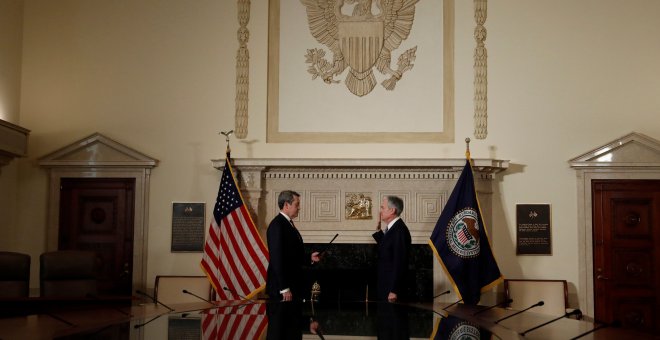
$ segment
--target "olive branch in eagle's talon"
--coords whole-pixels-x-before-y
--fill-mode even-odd
[[[335,71],[333,65],[325,59],[325,50],[314,48],[316,49],[308,49],[306,56],[305,54],[306,63],[310,64],[307,70],[312,76],[312,80],[317,78],[321,78],[325,83],[339,83],[339,81],[333,79]]]

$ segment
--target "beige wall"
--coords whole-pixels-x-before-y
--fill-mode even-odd
[[[0,0],[0,119],[4,120],[13,124],[19,124],[20,85],[21,69],[21,51],[23,16],[23,0]],[[19,251],[23,249],[20,243],[22,239],[16,212],[17,207],[18,177],[18,161],[14,160],[6,166],[0,168],[0,250],[10,250]]]
[[[0,234],[17,234],[34,257],[43,249],[47,182],[44,171],[36,166],[36,158],[96,131],[162,161],[153,172],[150,204],[148,281],[158,274],[198,274],[199,254],[170,254],[170,210],[172,201],[203,201],[210,210],[218,188],[219,174],[211,166],[210,159],[223,158],[224,140],[217,132],[233,128],[236,37],[236,5],[231,1],[134,0],[130,1],[71,0],[25,0],[20,125],[31,130],[29,158],[19,160],[20,186],[17,226]],[[660,44],[654,43],[660,33],[660,2],[653,0],[620,1],[616,0],[553,1],[491,0],[488,10],[489,130],[488,138],[471,142],[472,157],[510,159],[513,166],[500,175],[494,196],[494,219],[490,223],[495,254],[506,277],[566,278],[575,294],[578,283],[576,179],[566,160],[634,130],[660,140],[660,65]],[[248,139],[231,143],[234,157],[332,157],[355,158],[385,157],[456,158],[464,154],[464,138],[473,136],[473,2],[456,0],[455,49],[455,144],[266,144],[267,1],[253,1],[250,22],[250,108]],[[553,256],[515,256],[515,203],[550,203],[552,207]]]

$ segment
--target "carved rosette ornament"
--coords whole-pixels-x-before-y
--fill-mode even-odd
[[[307,50],[305,57],[312,80],[320,78],[327,84],[335,84],[341,82],[334,79],[348,69],[345,84],[350,92],[360,97],[367,95],[373,90],[377,82],[372,70],[374,66],[382,74],[390,77],[380,83],[387,90],[394,90],[396,84],[406,72],[412,69],[415,58],[416,46],[405,51],[398,57],[396,70],[391,67],[391,52],[399,47],[402,41],[408,38],[412,28],[417,0],[300,0],[306,8],[309,27],[312,36],[332,52],[332,61],[325,60],[325,50],[316,48]],[[352,7],[352,13],[346,14],[342,11],[345,4]]]
[[[235,109],[235,127],[234,131],[237,138],[242,139],[247,138],[248,126],[248,112],[249,78],[249,51],[247,47],[247,43],[249,39],[249,31],[247,27],[250,15],[250,0],[237,0],[239,28],[237,34],[239,45],[236,58],[236,86]]]
[[[475,127],[474,134],[477,139],[485,139],[487,135],[487,50],[484,42],[486,39],[486,29],[484,26],[487,14],[487,0],[474,0],[476,28],[474,34],[476,45],[474,53],[474,125]]]

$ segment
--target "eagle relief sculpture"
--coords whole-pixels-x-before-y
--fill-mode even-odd
[[[309,65],[308,72],[312,74],[312,79],[320,78],[327,84],[340,83],[334,78],[344,72],[347,67],[349,70],[344,82],[351,93],[361,97],[370,93],[376,85],[376,79],[372,70],[374,66],[381,73],[389,77],[381,83],[385,89],[392,90],[405,72],[412,69],[417,47],[410,48],[399,56],[396,71],[391,66],[391,54],[409,35],[413,24],[416,3],[420,0],[300,0],[306,8],[309,28],[313,37],[320,43],[326,46],[333,54],[331,63],[325,59],[325,50],[317,48],[307,50],[306,61]],[[341,9],[345,6],[353,6],[351,15],[344,14]]]

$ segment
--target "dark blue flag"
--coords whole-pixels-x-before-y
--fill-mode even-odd
[[[488,340],[492,338],[492,334],[488,330],[468,321],[452,316],[442,317],[436,325],[432,339],[437,340],[468,339]]]
[[[476,194],[472,169],[468,159],[455,187],[448,200],[440,216],[432,234],[429,243],[451,281],[457,294],[463,303],[476,305],[480,299],[481,292],[485,291],[500,283],[503,279],[492,252]]]

